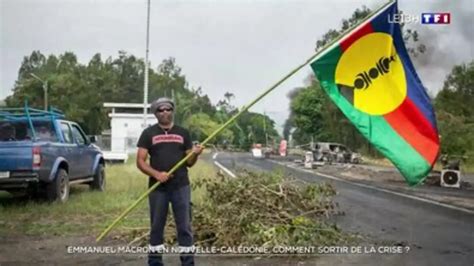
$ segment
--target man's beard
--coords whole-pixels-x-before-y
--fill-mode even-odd
[[[167,125],[171,124],[173,121],[173,116],[171,115],[167,116],[164,116],[160,119],[158,119],[160,124]]]

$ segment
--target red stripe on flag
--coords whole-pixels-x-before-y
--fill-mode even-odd
[[[347,49],[356,41],[361,37],[365,35],[373,32],[372,24],[369,22],[367,23],[359,29],[350,35],[340,43],[340,48],[341,46],[342,51],[345,51]]]
[[[408,96],[403,103],[394,111],[388,114],[384,115],[384,117],[394,130],[402,137],[419,153],[425,158],[430,165],[433,165],[437,157],[439,149],[439,137],[429,121],[425,118],[423,114],[411,100]]]

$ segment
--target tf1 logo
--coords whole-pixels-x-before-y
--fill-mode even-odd
[[[422,13],[420,17],[420,15],[415,15],[405,14],[401,12],[397,13],[392,16],[389,15],[388,20],[389,23],[417,23],[421,22],[423,24],[450,24],[451,20],[451,18],[450,13]]]
[[[423,13],[422,12],[421,17],[422,24],[450,24],[450,13]]]

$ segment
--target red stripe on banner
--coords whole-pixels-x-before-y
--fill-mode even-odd
[[[350,35],[340,43],[341,50],[344,51],[350,47],[351,45],[361,37],[365,35],[373,32],[372,24],[369,21],[368,23],[359,29],[355,32]]]
[[[411,100],[408,96],[403,103],[394,111],[388,114],[384,115],[384,117],[394,130],[402,137],[419,153],[425,158],[430,165],[433,165],[437,157],[439,149],[439,138],[436,130],[434,130],[430,122],[425,118],[423,114]]]

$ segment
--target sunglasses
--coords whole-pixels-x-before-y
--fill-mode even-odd
[[[160,113],[167,111],[165,112],[171,112],[174,110],[170,108],[166,108],[164,109],[158,109],[157,111]]]

